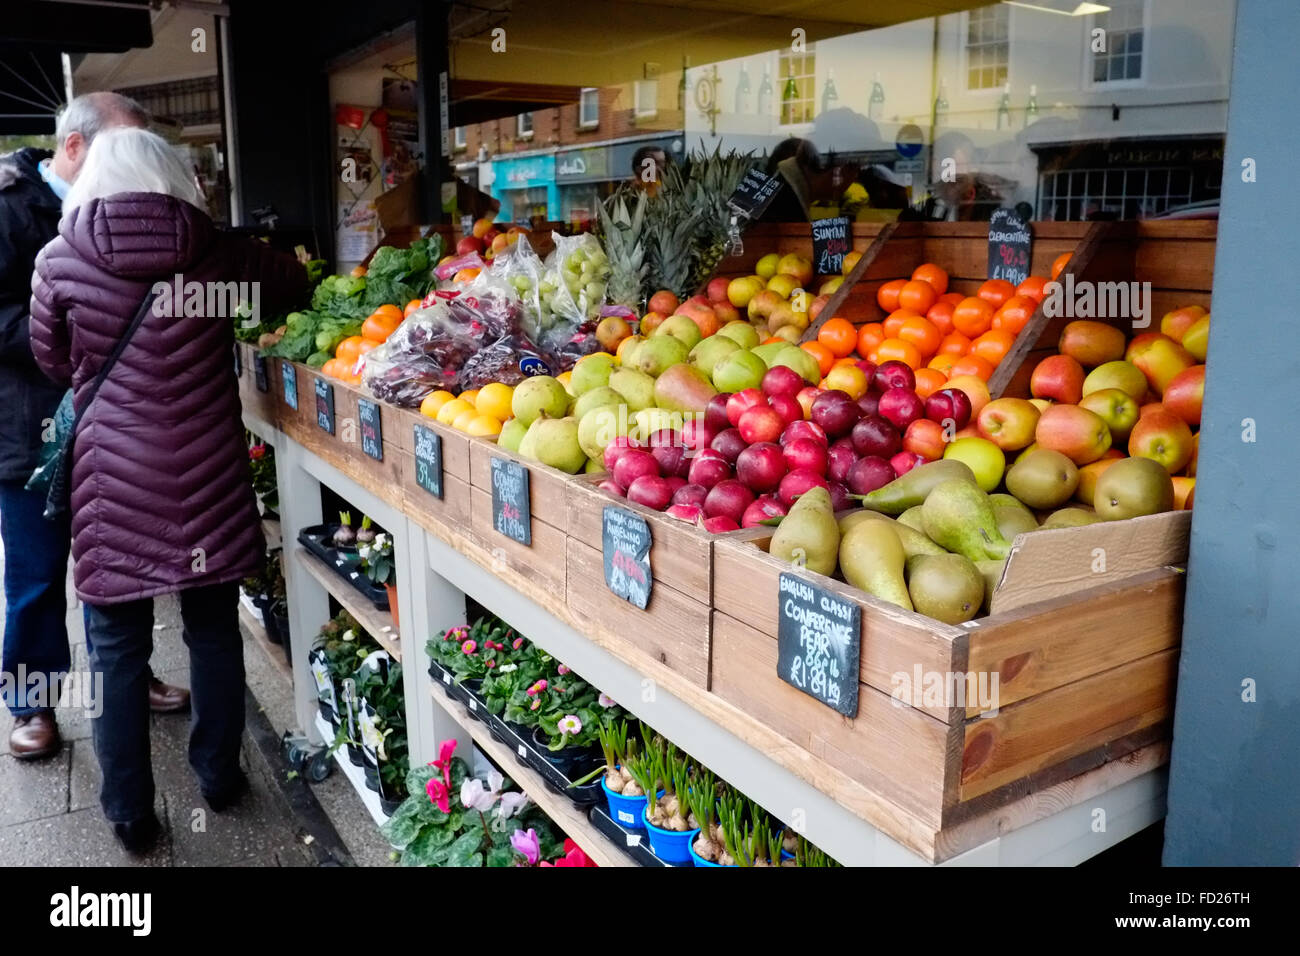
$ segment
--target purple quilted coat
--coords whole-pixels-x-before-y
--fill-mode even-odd
[[[160,295],[84,415],[75,440],[71,502],[76,591],[82,600],[94,605],[115,604],[193,587],[235,581],[256,572],[263,563],[264,545],[253,492],[232,355],[233,321],[229,315],[187,315],[182,302],[171,308],[171,290]],[[306,274],[296,260],[257,242],[220,234],[205,213],[182,201],[161,194],[125,193],[86,203],[65,215],[56,238],[39,253],[32,285],[30,336],[36,361],[51,380],[74,388],[74,406],[82,408],[90,384],[155,282],[184,283],[259,281],[262,315],[290,309],[306,292]]]

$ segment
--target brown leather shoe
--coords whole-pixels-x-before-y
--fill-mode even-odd
[[[190,690],[164,683],[155,677],[151,677],[149,691],[149,704],[152,712],[164,714],[188,710],[190,705]]]
[[[10,735],[10,749],[15,758],[21,760],[36,760],[55,755],[61,748],[61,739],[53,714],[47,710],[28,716],[15,718],[14,725]]]

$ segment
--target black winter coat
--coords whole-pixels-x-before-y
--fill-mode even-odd
[[[36,464],[45,420],[51,419],[66,388],[50,381],[34,362],[29,335],[29,308],[34,263],[39,250],[56,236],[62,203],[40,176],[37,163],[51,154],[47,151],[27,147],[0,158],[0,480],[27,480]]]

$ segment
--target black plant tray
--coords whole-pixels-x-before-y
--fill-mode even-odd
[[[464,704],[468,707],[470,700],[476,700],[470,692],[462,683],[458,683],[455,675],[438,662],[430,660],[429,673],[431,677],[451,698]]]
[[[297,539],[305,548],[319,558],[380,610],[389,610],[388,594],[385,588],[372,582],[359,568],[360,559],[355,549],[339,549],[332,545],[332,535],[339,525],[329,523],[301,529]]]
[[[692,863],[678,865],[665,862],[651,852],[648,836],[644,830],[636,831],[628,830],[620,825],[609,816],[606,805],[602,803],[592,806],[588,815],[590,822],[628,856],[641,866],[666,868],[691,867]]]
[[[595,753],[582,772],[572,777],[548,758],[549,751],[539,749],[533,740],[531,729],[505,721],[498,716],[488,712],[485,706],[480,705],[478,709],[482,719],[487,725],[493,737],[511,749],[520,761],[540,775],[547,786],[557,793],[567,797],[579,806],[589,806],[604,799],[599,778],[577,787],[572,786],[573,779],[580,779],[598,766],[602,758]]]

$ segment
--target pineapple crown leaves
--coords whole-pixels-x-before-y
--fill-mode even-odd
[[[597,206],[603,246],[610,263],[610,275],[606,292],[612,302],[634,309],[639,307],[642,287],[649,267],[646,261],[645,246],[647,195],[641,191],[635,201],[634,209],[629,213],[627,197],[624,193],[617,193]]]

